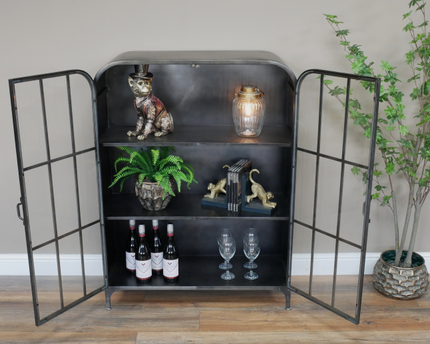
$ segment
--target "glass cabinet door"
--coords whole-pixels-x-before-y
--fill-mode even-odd
[[[311,70],[303,73],[298,79],[296,90],[295,126],[293,164],[293,187],[291,209],[289,252],[290,256],[287,286],[291,290],[338,314],[354,323],[359,324],[364,274],[373,173],[380,81],[376,78],[318,70]],[[366,83],[370,92],[363,89],[362,83]]]
[[[25,228],[35,319],[37,326],[96,294],[107,287],[106,268],[105,264],[103,219],[100,198],[100,176],[97,137],[96,96],[93,81],[87,73],[75,70],[9,80],[21,193],[21,199],[17,207],[18,215],[24,224]]]

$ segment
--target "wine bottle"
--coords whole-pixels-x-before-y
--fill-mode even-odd
[[[177,248],[175,242],[174,237],[173,224],[168,224],[167,231],[168,241],[164,251],[163,258],[163,273],[164,279],[168,282],[174,282],[178,281],[179,277],[179,257]]]
[[[135,220],[130,220],[129,223],[129,227],[130,229],[126,243],[125,251],[126,255],[126,269],[130,272],[134,274],[136,270],[136,263],[135,259],[136,247],[135,226]]]
[[[163,270],[163,248],[161,240],[159,236],[158,225],[158,220],[154,220],[152,221],[153,231],[153,243],[152,247],[151,256],[152,269],[154,274],[161,274]]]
[[[145,237],[145,227],[142,223],[138,228],[139,234],[139,244],[137,248],[136,255],[136,278],[141,282],[145,283],[149,281],[152,276],[151,261],[151,252]]]

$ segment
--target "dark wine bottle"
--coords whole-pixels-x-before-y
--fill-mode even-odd
[[[153,242],[151,254],[152,269],[154,274],[162,274],[163,268],[163,246],[161,240],[159,236],[158,225],[158,220],[154,220],[152,221],[153,231]]]
[[[167,231],[168,241],[164,251],[163,260],[163,274],[165,281],[170,282],[174,282],[178,281],[179,277],[179,257],[177,248],[175,242],[174,237],[173,224],[168,224]]]
[[[126,257],[126,269],[130,272],[134,274],[136,270],[136,263],[135,259],[136,247],[136,243],[137,243],[135,235],[135,220],[130,220],[129,223],[129,228],[130,228],[126,243],[125,251]]]
[[[137,248],[136,255],[136,277],[139,282],[147,283],[152,278],[151,259],[151,252],[145,237],[145,227],[142,223],[138,228],[139,232],[139,244]]]

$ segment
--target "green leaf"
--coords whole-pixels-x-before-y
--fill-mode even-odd
[[[383,173],[380,171],[375,169],[374,174],[376,177],[380,177]]]
[[[390,195],[386,196],[385,197],[384,195],[383,200],[381,204],[381,206],[384,206],[389,204],[389,200],[393,197]]]
[[[403,139],[397,141],[400,143],[401,143],[401,145],[410,149],[413,149],[413,145],[412,144],[409,140]]]
[[[403,15],[403,19],[405,19],[410,16],[410,15],[412,12],[411,10],[410,12]]]
[[[329,94],[333,96],[337,95],[346,94],[346,90],[343,88],[338,87],[340,86],[335,86],[335,88],[329,91]]]
[[[413,23],[411,22],[407,24],[403,29],[403,31],[407,32],[413,30],[414,28]]]
[[[375,189],[378,191],[381,191],[386,188],[385,186],[377,185],[375,185]]]
[[[399,132],[403,135],[408,135],[406,134],[410,133],[407,126],[401,125],[399,125]]]
[[[349,102],[349,106],[354,108],[357,109],[361,109],[361,105],[359,101],[356,99],[351,99]]]
[[[425,7],[426,3],[424,3],[415,10],[417,11],[421,10]]]
[[[428,80],[427,80],[424,85],[424,94],[427,95],[429,94],[430,88],[430,81]]]
[[[363,172],[362,178],[362,182],[365,184],[367,184],[368,180],[368,175],[367,171],[365,172]]]
[[[324,14],[324,15],[329,22],[338,25],[336,24],[341,24],[342,22],[336,20],[337,18],[337,16],[336,15],[332,15]]]
[[[411,0],[409,3],[409,8],[412,8],[410,7],[418,5],[418,2],[422,1],[420,0]]]
[[[386,72],[388,71],[392,71],[394,68],[386,61],[380,61],[382,62],[381,65],[382,70]]]
[[[338,30],[337,29],[336,34],[337,37],[342,36],[347,36],[349,34],[349,30]]]
[[[392,175],[392,174],[395,170],[395,164],[393,162],[387,161],[386,165],[385,170],[387,174]]]
[[[358,175],[360,171],[360,170],[357,166],[353,166],[355,167],[351,168],[351,170],[354,175]]]

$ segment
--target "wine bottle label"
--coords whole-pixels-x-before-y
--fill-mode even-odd
[[[175,278],[179,276],[179,259],[169,260],[164,259],[163,262],[163,275],[167,278]]]
[[[129,270],[133,270],[133,272],[136,268],[135,252],[127,252],[126,250],[126,268]]]
[[[151,263],[151,259],[147,259],[149,260],[139,261],[141,260],[136,260],[136,277],[140,279],[147,279],[151,277],[152,275]]]
[[[157,253],[151,252],[151,255],[152,269],[157,271],[161,271],[163,268],[163,252],[155,252]]]

